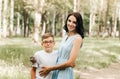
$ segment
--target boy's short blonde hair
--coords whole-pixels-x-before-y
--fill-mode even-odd
[[[46,33],[42,35],[42,41],[47,38],[50,37],[52,37],[54,41],[54,36],[50,33]]]

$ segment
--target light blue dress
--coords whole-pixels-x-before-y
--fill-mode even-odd
[[[70,53],[72,49],[73,45],[73,43],[76,37],[81,35],[76,34],[78,35],[70,36],[68,39],[66,35],[65,39],[64,37],[61,43],[60,44],[58,52],[58,57],[56,65],[57,63],[57,65],[65,62],[69,59]],[[52,79],[73,79],[74,78],[73,75],[73,68],[71,67],[67,67],[69,68],[65,68],[64,70],[55,70],[53,75]]]

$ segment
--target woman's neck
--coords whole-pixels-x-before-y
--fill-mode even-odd
[[[68,32],[68,37],[71,36],[76,35],[78,33],[76,32]]]

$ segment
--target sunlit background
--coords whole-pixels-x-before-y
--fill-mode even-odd
[[[51,32],[55,37],[56,44],[54,49],[58,49],[60,41],[65,35],[66,34],[63,28],[67,15],[72,12],[78,12],[82,15],[84,24],[85,32],[85,37],[84,42],[76,62],[76,66],[74,69],[81,72],[75,75],[75,79],[82,79],[80,75],[81,75],[82,71],[84,71],[92,67],[99,70],[100,69],[106,68],[113,63],[118,63],[120,60],[120,7],[120,0],[0,0],[0,79],[30,79],[30,72],[31,64],[29,60],[30,55],[31,56],[37,51],[42,49],[40,45],[41,35],[47,32]],[[113,77],[113,79],[120,79],[120,76],[119,78]],[[88,79],[90,78],[86,78],[86,74],[84,78],[84,79]]]

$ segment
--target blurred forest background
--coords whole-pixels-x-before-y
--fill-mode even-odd
[[[15,36],[32,37],[35,42],[39,40],[39,36],[45,33],[46,32],[50,32],[54,34],[56,36],[64,36],[65,34],[63,28],[66,17],[70,12],[80,12],[82,16],[84,21],[85,33],[86,36],[92,36],[103,37],[103,38],[107,36],[108,37],[119,37],[120,39],[120,0],[0,0],[0,38],[13,37]]]
[[[120,62],[120,9],[120,0],[0,0],[0,79],[30,79],[30,72],[31,64],[29,60],[30,56],[34,56],[32,55],[37,51],[42,49],[39,43],[41,38],[41,35],[45,33],[46,32],[51,32],[55,37],[56,44],[54,49],[58,49],[61,38],[66,34],[63,28],[67,15],[72,12],[80,12],[83,18],[84,25],[85,31],[85,37],[84,42],[76,62],[76,66],[74,69],[78,71],[85,70],[92,67],[99,70],[99,69],[108,67],[111,63],[116,63]],[[81,79],[79,74],[75,75],[75,79]],[[119,74],[120,73],[116,74],[118,76]]]

